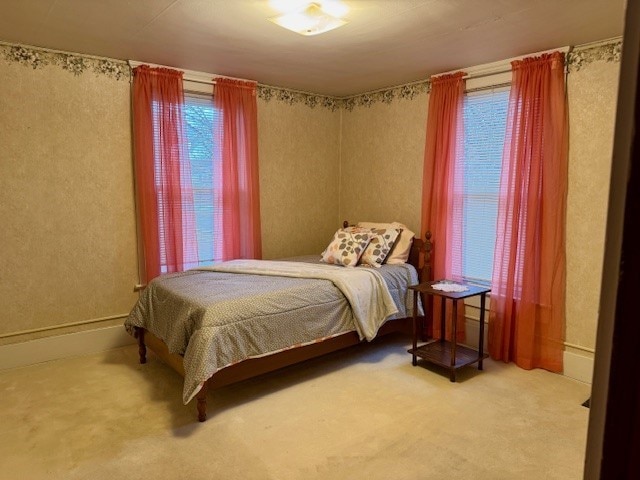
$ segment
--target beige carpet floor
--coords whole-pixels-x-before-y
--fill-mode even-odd
[[[459,372],[459,383],[451,384],[445,372],[423,364],[412,368],[405,337],[391,336],[371,345],[356,347],[209,393],[209,419],[201,424],[195,421],[195,405],[181,405],[181,378],[151,355],[148,365],[138,365],[135,345],[103,353],[0,372],[0,478],[5,479],[352,479],[581,479],[589,410],[580,405],[590,394],[589,386],[542,370],[525,371],[511,365],[487,361],[484,373],[470,367]]]

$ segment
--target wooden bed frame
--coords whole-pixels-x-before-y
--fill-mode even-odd
[[[224,368],[218,371],[207,380],[196,396],[198,416],[200,423],[207,419],[207,393],[209,389],[218,388],[245,380],[291,365],[361,343],[357,333],[353,331],[336,336],[320,342],[293,348],[262,357],[248,359]],[[169,352],[168,348],[164,341],[142,327],[135,327],[135,336],[138,342],[139,360],[142,365],[146,363],[147,348],[154,352],[158,357],[184,377],[185,375],[183,357]],[[431,258],[433,245],[431,241],[431,233],[427,232],[424,240],[414,238],[408,262],[414,266],[418,272],[420,281],[430,280],[432,271]],[[380,328],[377,337],[396,332],[410,333],[412,328],[412,318],[402,318],[387,322]],[[425,311],[430,311],[428,304],[423,303]],[[345,229],[349,224],[345,221],[344,225]]]

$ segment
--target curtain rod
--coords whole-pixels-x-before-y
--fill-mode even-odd
[[[206,85],[215,85],[215,78],[224,78],[246,82],[253,82],[257,84],[259,83],[257,81],[248,79],[241,78],[195,71],[157,64],[132,60],[128,60],[128,64],[132,68],[142,65],[147,65],[156,68],[166,68],[174,70],[178,70],[183,72],[183,80]]]
[[[566,54],[572,50],[571,46],[566,46],[542,51],[514,57],[501,61],[489,63],[471,68],[460,68],[453,70],[436,74],[436,77],[461,71],[470,71],[463,78],[465,80],[490,76],[511,72],[511,62],[554,52],[561,52],[565,54],[565,64],[566,62]]]

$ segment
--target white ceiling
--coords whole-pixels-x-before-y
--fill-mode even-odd
[[[230,76],[257,80],[262,83],[330,95],[343,96],[427,78],[432,74],[481,64],[562,46],[581,44],[620,36],[623,28],[624,0],[344,0],[350,8],[347,25],[322,35],[306,37],[284,29],[266,19],[276,14],[265,0],[0,0],[0,40],[121,59],[129,59]]]

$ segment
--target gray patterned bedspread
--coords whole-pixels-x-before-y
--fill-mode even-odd
[[[153,280],[144,291],[125,322],[126,329],[132,334],[133,327],[144,327],[166,343],[170,352],[184,356],[185,376],[183,398],[185,405],[195,396],[204,382],[220,369],[249,358],[264,356],[293,347],[312,343],[344,333],[356,330],[353,313],[343,293],[330,280],[191,270],[181,273],[164,275]],[[411,265],[385,265],[376,270],[385,281],[398,312],[388,319],[406,317],[412,314],[412,298],[406,286],[417,283],[417,273]],[[319,257],[314,255],[286,260],[318,264]]]

